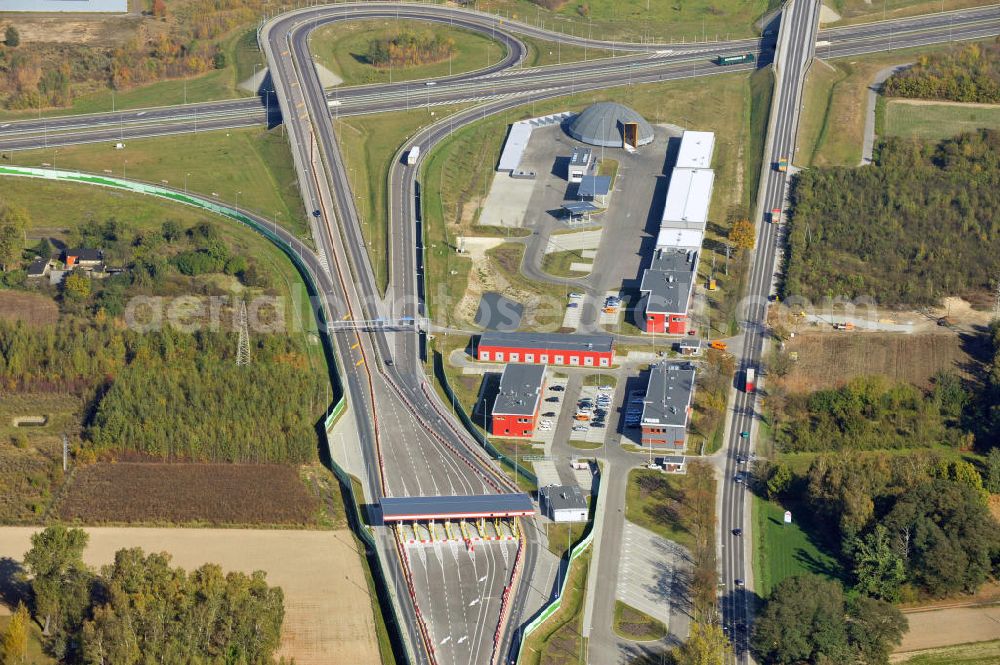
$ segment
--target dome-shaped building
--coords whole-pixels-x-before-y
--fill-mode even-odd
[[[637,145],[641,146],[650,143],[654,140],[653,128],[642,116],[632,109],[614,102],[599,102],[590,106],[570,121],[567,132],[574,138],[590,145],[610,147],[623,147],[625,126],[628,122],[638,125]]]

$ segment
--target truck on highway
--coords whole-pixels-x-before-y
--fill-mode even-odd
[[[718,65],[723,66],[752,63],[755,62],[755,57],[753,53],[745,53],[745,54],[722,56],[724,55],[718,55],[714,62]]]
[[[778,159],[777,164],[777,170],[784,173],[788,171],[788,157],[783,156]]]
[[[746,393],[750,393],[754,392],[755,388],[755,368],[751,367],[745,368],[745,383],[744,388]]]
[[[849,331],[853,331],[855,328],[855,324],[852,322],[846,321],[848,322],[838,322],[834,324],[834,328],[837,330]]]
[[[781,219],[781,208],[772,208],[770,216],[770,222],[776,224],[780,223]]]
[[[727,350],[727,343],[723,341],[719,340],[714,340],[709,343],[710,348],[723,351]]]
[[[420,146],[416,145],[411,147],[407,154],[406,165],[412,165],[416,164],[419,158],[420,154]]]

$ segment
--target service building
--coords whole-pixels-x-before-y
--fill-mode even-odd
[[[698,261],[698,252],[693,250],[675,249],[656,249],[650,268],[644,271],[640,287],[641,296],[639,309],[643,314],[643,324],[645,332],[679,335],[686,333],[688,321],[687,311],[691,300]]]
[[[541,512],[554,522],[584,522],[588,520],[589,512],[586,500],[578,486],[561,486],[549,485],[539,489],[539,499]]]
[[[490,432],[493,436],[506,437],[529,438],[534,435],[534,430],[537,423],[541,400],[545,385],[545,365],[536,365],[509,363],[505,368],[501,377],[499,392],[492,407]]]
[[[536,333],[526,332],[504,332],[488,331],[480,335],[476,348],[476,358],[481,361],[486,361],[595,367],[611,367],[614,356],[614,339],[611,335],[591,334]]]
[[[695,370],[688,365],[661,363],[652,366],[650,370],[650,379],[643,405],[641,424],[642,433],[641,444],[645,446],[683,451],[686,443],[686,433],[694,391]]]

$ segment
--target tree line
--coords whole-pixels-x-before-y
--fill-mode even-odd
[[[883,305],[930,305],[944,296],[991,292],[1000,269],[1000,218],[995,213],[1000,207],[1000,133],[984,130],[933,144],[891,139],[880,145],[877,163],[865,168],[810,169],[798,175],[793,186],[785,297],[801,296],[814,300],[826,297],[871,298]]]
[[[960,49],[929,55],[920,56],[914,65],[890,77],[883,85],[882,91],[885,95],[898,97],[947,100],[961,102],[1000,103],[1000,38],[987,45],[970,44]]]
[[[403,30],[390,36],[370,41],[366,55],[366,61],[376,67],[383,68],[391,66],[402,67],[439,62],[452,56],[455,51],[454,39],[432,31],[419,31]]]
[[[30,603],[35,620],[42,628],[44,652],[68,665],[138,665],[157,662],[258,665],[273,663],[284,616],[283,590],[268,585],[264,571],[224,573],[218,565],[208,563],[190,572],[172,566],[169,553],[145,553],[140,547],[116,551],[114,562],[95,572],[82,561],[89,537],[83,530],[54,526],[32,535],[32,547],[23,560],[30,577]],[[2,642],[4,662],[23,662],[27,652],[27,606],[21,604]]]

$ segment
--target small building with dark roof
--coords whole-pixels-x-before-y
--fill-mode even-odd
[[[604,204],[610,191],[611,183],[611,176],[597,176],[589,175],[583,177],[580,182],[577,192],[577,197],[582,201],[596,201],[599,203]]]
[[[549,365],[560,365],[594,367],[611,367],[614,356],[614,340],[611,335],[595,334],[540,333],[526,332],[501,332],[489,331],[481,334],[476,344],[476,358],[481,361],[508,362]]]
[[[48,258],[40,257],[36,257],[29,265],[27,269],[27,277],[32,278],[40,278],[45,276],[48,274],[50,267],[50,262]]]
[[[586,522],[589,517],[589,509],[586,500],[578,486],[574,485],[559,486],[550,485],[539,488],[539,500],[541,512],[554,522]]]
[[[494,436],[503,437],[529,438],[533,436],[538,417],[545,385],[545,365],[509,363],[505,368],[501,377],[499,391],[492,408],[490,433]]]
[[[665,363],[651,365],[649,382],[643,404],[641,423],[642,432],[641,443],[645,446],[665,448],[680,451],[685,449],[687,425],[690,415],[694,391],[695,370],[688,365]]]
[[[693,250],[663,248],[655,250],[650,268],[644,271],[640,287],[641,297],[639,311],[643,312],[644,331],[648,333],[665,333],[679,335],[686,333],[688,318],[687,312],[693,291],[693,287],[698,265],[698,252]]]
[[[685,463],[686,459],[683,455],[673,455],[654,458],[655,463],[663,472],[670,473],[682,474],[686,473]]]

